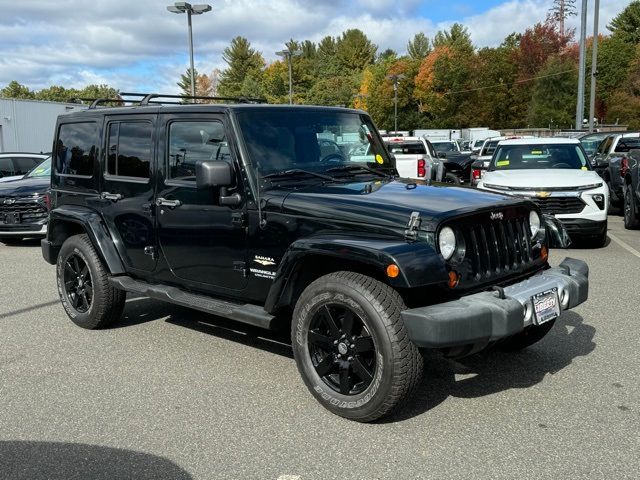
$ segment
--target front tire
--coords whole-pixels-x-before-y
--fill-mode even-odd
[[[400,295],[389,286],[372,278],[352,272],[336,272],[322,277],[310,284],[301,295],[294,310],[292,325],[292,343],[294,356],[302,378],[312,394],[325,408],[338,415],[355,421],[370,422],[387,415],[408,399],[422,377],[423,361],[418,350],[408,337],[400,313],[406,307]]]
[[[58,291],[63,306],[67,314],[76,325],[88,329],[97,329],[106,327],[118,321],[122,314],[126,298],[126,293],[113,287],[108,281],[108,272],[95,250],[87,234],[71,236],[63,243],[58,257],[56,270]]]
[[[640,214],[638,211],[638,206],[633,194],[631,185],[627,185],[624,191],[624,225],[626,229],[638,229],[640,226]]]

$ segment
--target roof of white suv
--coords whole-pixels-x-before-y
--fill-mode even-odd
[[[500,142],[500,146],[517,145],[561,145],[572,144],[579,145],[580,143],[579,139],[567,138],[521,138],[523,139],[504,140]]]

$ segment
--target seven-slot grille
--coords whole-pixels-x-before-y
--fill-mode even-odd
[[[12,214],[18,214],[20,219],[20,223],[31,223],[46,218],[48,214],[47,208],[38,198],[30,197],[21,198],[17,197],[0,197],[0,221],[4,220],[7,215]]]
[[[586,205],[580,197],[559,197],[549,196],[551,197],[543,198],[534,197],[530,199],[533,201],[539,206],[543,213],[550,214],[567,214],[580,213]]]
[[[463,263],[467,270],[463,278],[471,282],[481,282],[491,278],[502,277],[512,273],[523,271],[534,262],[531,240],[529,223],[527,217],[505,218],[498,220],[491,220],[487,213],[486,219],[470,219],[460,224],[458,231],[463,235],[466,247],[465,257]]]

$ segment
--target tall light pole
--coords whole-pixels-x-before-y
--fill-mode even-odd
[[[195,75],[194,62],[193,45],[192,22],[191,15],[199,15],[211,11],[212,7],[207,4],[202,4],[192,5],[187,2],[175,2],[174,5],[166,7],[169,12],[180,14],[187,13],[188,25],[189,53],[190,51],[190,67],[191,93],[192,97],[195,97]],[[194,104],[196,99],[191,99]]]
[[[591,82],[590,89],[589,119],[589,131],[591,134],[594,130],[595,102],[596,92],[597,61],[598,49],[599,19],[599,0],[595,0],[594,25],[593,47],[592,56]]]
[[[286,50],[282,50],[274,53],[284,59],[288,62],[289,84],[289,104],[291,105],[293,102],[293,96],[292,73],[292,56],[298,56],[302,54],[302,50],[293,50],[290,46]]]
[[[398,128],[397,122],[398,92],[398,84],[401,79],[405,78],[405,74],[395,74],[393,75],[387,75],[386,79],[390,79],[393,83],[394,91],[394,130],[397,134]]]
[[[585,72],[586,40],[587,14],[587,0],[582,0],[581,20],[580,41],[579,58],[578,89],[576,109],[576,130],[581,130],[583,125],[584,113]]]

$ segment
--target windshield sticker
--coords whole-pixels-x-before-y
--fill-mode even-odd
[[[498,161],[496,164],[496,166],[500,167],[505,166],[509,166],[510,163],[509,160],[501,160],[503,161]]]
[[[383,164],[384,162],[384,161],[381,155],[377,154],[375,157],[376,162],[379,164]]]
[[[587,171],[589,169],[585,166],[583,166],[582,165],[581,170]]]
[[[530,152],[532,153],[530,154],[535,155],[541,155],[544,153],[540,150],[534,150]]]

